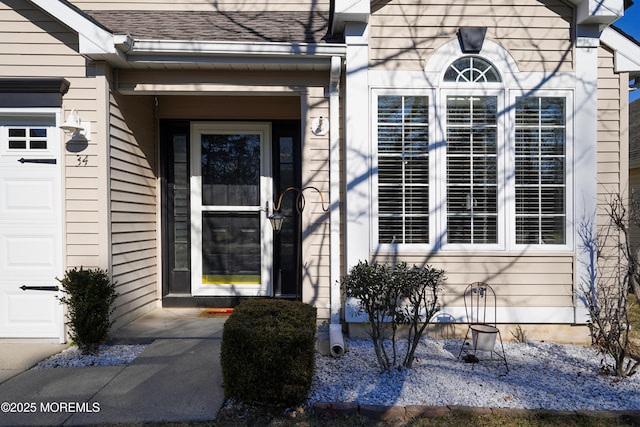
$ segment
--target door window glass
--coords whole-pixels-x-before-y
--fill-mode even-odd
[[[201,158],[202,166],[202,204],[210,206],[225,206],[260,205],[260,135],[250,134],[228,135],[202,134]]]

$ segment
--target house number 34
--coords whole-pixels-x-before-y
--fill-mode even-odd
[[[77,155],[77,165],[75,165],[79,167],[82,166],[87,166],[88,162],[88,157],[86,154],[85,156]]]

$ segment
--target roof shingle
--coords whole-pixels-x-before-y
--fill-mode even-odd
[[[85,13],[115,34],[128,34],[136,39],[159,40],[237,41],[248,42],[284,42],[319,43],[327,33],[329,17],[328,12],[219,12],[187,11],[183,12],[149,11],[139,11],[86,11]]]

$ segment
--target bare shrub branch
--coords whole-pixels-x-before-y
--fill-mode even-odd
[[[580,223],[578,234],[584,251],[588,253],[589,265],[587,265],[588,277],[582,284],[581,297],[588,310],[589,318],[588,324],[593,345],[603,354],[608,356],[613,360],[613,364],[603,361],[603,369],[619,377],[626,377],[635,374],[640,364],[630,350],[628,303],[630,281],[634,281],[638,270],[636,258],[630,242],[629,217],[626,203],[620,194],[610,194],[603,206],[609,222],[599,227],[596,235],[592,222]]]

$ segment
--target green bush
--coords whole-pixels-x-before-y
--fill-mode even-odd
[[[281,406],[290,406],[298,404],[307,399],[313,377],[315,365],[316,309],[310,305],[299,302],[271,299],[251,299],[240,303],[225,323],[221,351],[221,363],[223,375],[223,387],[227,398],[232,398],[242,401]]]
[[[83,354],[99,354],[99,345],[107,339],[109,330],[113,323],[110,317],[114,309],[113,304],[117,296],[115,285],[111,282],[108,274],[105,270],[97,269],[84,270],[81,266],[79,270],[75,268],[68,270],[60,281],[64,295],[59,301],[67,305],[68,315],[68,320],[67,324],[70,328],[70,337],[76,343]]]

